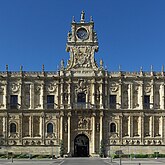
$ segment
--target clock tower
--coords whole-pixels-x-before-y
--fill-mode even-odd
[[[98,44],[97,35],[95,31],[94,30],[94,23],[92,19],[92,17],[90,17],[90,21],[88,22],[85,21],[85,14],[83,10],[81,13],[81,17],[80,22],[75,22],[74,16],[71,25],[71,32],[68,33],[67,43],[66,50],[68,52],[70,52],[70,59],[68,60],[67,69],[68,70],[76,70],[83,69],[94,70],[98,70],[98,69],[94,56],[95,52],[99,51],[98,50]]]

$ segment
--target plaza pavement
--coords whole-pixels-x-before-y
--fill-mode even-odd
[[[0,159],[0,165],[109,165],[120,165],[120,160],[118,159],[114,159],[111,163],[111,159],[107,158],[99,159],[101,158],[66,158],[62,159],[53,159],[55,160],[45,159],[40,160],[34,159],[21,159],[23,160],[14,159],[12,163],[11,159],[9,160],[4,159]],[[131,159],[133,160],[127,159],[122,159],[121,161],[121,165],[165,165],[165,158],[160,159],[160,158],[158,159]]]

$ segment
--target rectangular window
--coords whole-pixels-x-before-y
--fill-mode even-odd
[[[47,109],[54,109],[54,95],[47,95]]]
[[[144,109],[150,109],[150,96],[148,95],[144,95]]]
[[[109,101],[110,103],[110,108],[112,109],[116,109],[116,95],[110,95]]]
[[[10,98],[10,108],[13,109],[17,109],[18,103],[18,95],[11,95]]]

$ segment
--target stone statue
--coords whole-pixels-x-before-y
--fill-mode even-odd
[[[85,12],[83,10],[81,13],[81,21],[84,21],[85,17]]]

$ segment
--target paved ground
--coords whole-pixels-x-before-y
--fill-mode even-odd
[[[111,162],[111,159],[105,158],[106,159],[94,158],[67,158],[63,159],[47,160],[13,160],[13,162],[10,160],[0,160],[0,165],[109,165],[107,164],[111,165],[165,165],[165,159],[132,159],[134,160],[126,159],[122,159],[120,164],[120,160],[118,159],[113,160],[113,162]]]

